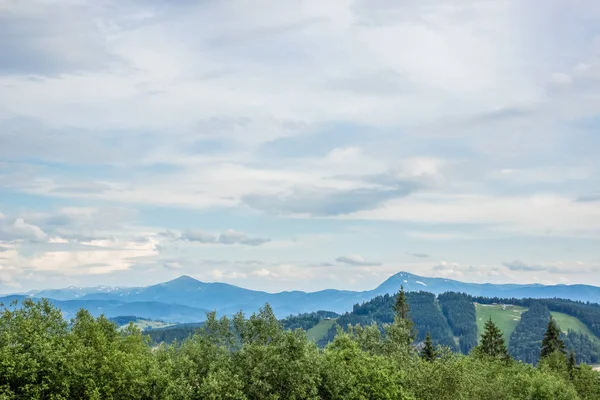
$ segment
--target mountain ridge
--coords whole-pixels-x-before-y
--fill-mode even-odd
[[[571,288],[580,287],[598,289],[600,292],[600,286],[589,285],[580,283],[570,284],[552,284],[548,285],[539,283],[492,283],[486,282],[482,283],[461,281],[454,279],[438,277],[429,277],[418,275],[405,271],[401,271],[392,275],[383,282],[373,289],[359,291],[361,290],[340,289],[330,288],[313,291],[293,290],[289,290],[278,292],[269,292],[247,288],[223,282],[206,282],[185,274],[167,281],[145,286],[105,286],[101,285],[93,287],[81,287],[71,286],[64,288],[49,288],[38,290],[33,290],[26,292],[21,292],[2,294],[0,292],[0,297],[4,297],[12,295],[28,295],[38,297],[45,297],[39,295],[53,291],[76,291],[85,292],[85,295],[91,295],[103,293],[111,294],[136,291],[153,287],[157,287],[181,283],[198,283],[202,285],[222,285],[259,293],[269,295],[273,295],[290,293],[313,294],[332,291],[339,292],[357,293],[372,292],[379,290],[392,282],[401,284],[404,283],[411,284],[411,282],[396,282],[397,278],[403,277],[417,280],[424,279],[431,282],[438,281],[450,284],[467,285],[476,287],[479,286],[486,286],[511,289],[516,288]],[[428,287],[428,284],[421,286]]]
[[[136,316],[147,318],[159,318],[175,322],[187,322],[191,320],[184,315],[186,311],[196,316],[199,310],[214,310],[223,315],[230,315],[241,310],[248,314],[269,303],[279,317],[325,309],[333,312],[342,313],[352,309],[353,305],[362,303],[380,295],[395,294],[402,285],[407,291],[426,291],[436,295],[447,292],[460,292],[475,296],[527,298],[550,298],[557,297],[579,301],[600,303],[600,287],[585,285],[498,284],[486,283],[472,283],[437,277],[425,277],[402,271],[389,277],[374,289],[363,291],[328,289],[313,292],[297,291],[288,291],[273,293],[248,289],[221,282],[203,282],[188,275],[184,275],[168,281],[144,287],[112,287],[49,289],[23,294],[31,298],[50,298],[56,303],[77,300],[101,309],[101,302],[107,302],[106,305],[111,311],[115,309],[110,302],[122,304],[136,303],[141,314]],[[152,310],[160,303],[163,312],[159,313]],[[166,314],[164,310],[172,310]],[[0,297],[0,303],[5,298]]]

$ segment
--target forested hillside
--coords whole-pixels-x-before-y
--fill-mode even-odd
[[[314,327],[320,322],[327,319],[333,319],[339,317],[339,314],[333,312],[327,311],[316,311],[318,312],[306,313],[297,315],[293,315],[289,316],[281,321],[283,328],[292,330],[300,328],[307,331]]]
[[[536,302],[530,304],[528,310],[522,314],[520,322],[516,327],[509,340],[509,351],[512,356],[521,361],[534,364],[538,362],[542,339],[550,318],[550,313],[548,309],[545,305]]]
[[[443,314],[447,319],[454,336],[459,338],[460,351],[466,354],[477,345],[478,341],[476,318],[476,312],[474,304],[466,294],[449,292],[439,295],[438,299],[442,307]]]
[[[425,292],[407,292],[406,296],[410,309],[410,316],[413,322],[417,341],[423,341],[429,331],[434,344],[446,346],[457,352],[459,348],[453,337],[452,331],[438,304],[434,294]],[[367,302],[355,305],[352,312],[343,315],[336,320],[337,324],[330,329],[326,337],[322,338],[320,342],[322,346],[332,341],[336,334],[337,326],[345,329],[350,325],[359,325],[366,326],[375,323],[380,327],[384,324],[391,323],[394,318],[394,311],[393,306],[397,296],[384,295],[378,296]]]
[[[152,343],[156,344],[165,343],[171,343],[175,341],[181,341],[191,336],[199,328],[204,324],[202,323],[190,323],[186,324],[179,324],[162,328],[147,330],[143,332],[150,337]],[[287,330],[303,329],[308,332],[322,321],[336,319],[339,315],[333,312],[327,311],[318,311],[316,312],[296,315],[292,315],[280,321],[283,328]],[[119,322],[131,320],[131,317],[125,317],[121,319],[112,319]]]
[[[560,299],[510,299],[474,297],[461,293],[444,293],[436,297],[432,293],[420,292],[408,292],[406,296],[411,309],[410,314],[414,324],[416,344],[424,341],[427,332],[431,335],[432,343],[444,346],[467,355],[478,343],[478,322],[481,329],[490,316],[504,333],[504,339],[512,356],[525,362],[537,364],[542,332],[548,322],[551,312],[560,317],[559,327],[564,331],[562,338],[568,350],[574,352],[577,361],[595,364],[600,362],[600,341],[593,333],[597,328],[595,322],[600,310],[597,305]],[[321,311],[290,316],[281,320],[282,328],[292,330],[300,328],[308,332],[309,337],[322,348],[333,340],[339,328],[346,329],[350,325],[360,325],[365,326],[376,323],[381,331],[384,324],[392,323],[394,316],[393,306],[396,296],[384,295],[354,306],[352,312],[341,315],[327,311]],[[192,335],[203,324],[192,323],[144,331],[154,344],[182,341]],[[117,320],[134,321],[136,317],[124,317]],[[574,326],[579,327],[579,331],[568,330]],[[569,321],[573,325],[561,326]]]
[[[155,344],[166,343],[171,343],[176,341],[180,342],[188,338],[194,334],[204,323],[196,323],[180,324],[163,328],[153,329],[144,331],[144,334],[150,338],[151,342]]]
[[[45,301],[38,303],[27,300],[21,308],[5,308],[0,311],[0,400],[83,399],[143,400],[158,399],[230,399],[247,400],[282,399],[364,400],[368,399],[431,400],[479,399],[510,400],[558,399],[563,400],[596,400],[600,398],[600,374],[588,366],[572,363],[558,350],[547,355],[537,368],[498,355],[505,354],[504,344],[496,340],[496,329],[491,322],[482,342],[468,357],[428,344],[419,355],[410,344],[414,339],[410,321],[397,311],[389,324],[385,324],[381,330],[376,326],[356,327],[338,335],[323,350],[307,339],[304,330],[284,330],[268,305],[248,318],[239,313],[232,319],[217,319],[214,313],[210,313],[205,324],[191,337],[176,345],[162,345],[153,349],[140,331],[133,326],[119,332],[117,325],[102,316],[95,318],[82,309],[70,323],[64,320],[60,311]],[[426,295],[412,302],[430,308]],[[403,310],[405,306],[395,304],[397,310]]]
[[[580,325],[589,322],[589,335],[564,328],[565,332],[561,336],[568,351],[574,352],[577,361],[595,364],[600,362],[600,340],[592,334],[593,324],[600,310],[598,305],[559,299],[509,299],[474,297],[464,294],[451,292],[442,294],[437,297],[427,292],[408,292],[406,296],[411,309],[410,314],[414,322],[417,343],[422,342],[429,331],[433,343],[443,345],[467,355],[477,344],[478,338],[477,316],[475,302],[481,303],[483,308],[491,312],[487,313],[502,329],[504,322],[510,322],[512,327],[503,338],[512,356],[527,363],[537,364],[542,337],[550,317],[550,308],[555,312],[563,312],[567,315],[578,316],[582,318]],[[369,325],[375,323],[382,329],[383,324],[392,323],[394,316],[393,306],[396,296],[385,295],[376,297],[367,302],[355,305],[352,312],[342,315],[323,337],[317,343],[322,347],[332,341],[339,328],[346,329],[350,325]],[[503,321],[505,314],[508,321]],[[521,310],[526,310],[521,316]]]
[[[577,318],[589,328],[594,335],[600,338],[600,304],[594,303],[575,301],[564,299],[543,299],[527,298],[523,299],[511,298],[485,297],[471,297],[472,301],[484,304],[510,304],[528,307],[533,303],[537,303],[545,305],[551,311],[564,313]]]
[[[529,363],[536,364],[539,360],[539,353],[541,346],[543,334],[551,317],[550,311],[546,304],[542,302],[530,302],[528,310],[521,315],[521,320],[510,337],[509,346],[510,355],[517,359]],[[566,334],[562,332],[561,337],[565,344],[567,350],[574,353],[578,362],[584,362],[594,364],[600,362],[600,344],[597,338],[570,330]]]

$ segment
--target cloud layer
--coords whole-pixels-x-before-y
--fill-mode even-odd
[[[343,287],[368,289],[398,270],[470,280],[502,282],[588,282],[600,274],[596,242],[600,236],[599,184],[600,64],[600,7],[593,2],[550,1],[545,7],[519,0],[392,2],[353,0],[284,3],[273,1],[247,2],[29,1],[8,0],[0,3],[0,235],[0,292],[43,285],[142,284],[186,273],[208,280],[224,280],[268,290]]]

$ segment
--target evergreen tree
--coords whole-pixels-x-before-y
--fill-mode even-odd
[[[430,332],[427,332],[427,334],[425,340],[423,349],[421,351],[421,358],[427,361],[433,362],[437,356],[436,351],[433,345],[431,338]]]
[[[394,320],[393,324],[387,326],[385,329],[387,337],[393,342],[399,344],[410,345],[415,340],[416,334],[413,328],[413,323],[409,316],[409,306],[403,286],[402,285],[400,290],[396,297],[396,301],[394,305]]]
[[[500,330],[493,322],[491,318],[485,323],[484,332],[481,336],[481,342],[476,348],[478,352],[497,358],[508,359],[509,357],[503,336]]]
[[[540,359],[544,358],[556,351],[558,351],[565,354],[565,346],[563,341],[560,337],[560,330],[557,324],[554,319],[550,317],[546,332],[542,341],[542,346],[540,355]]]
[[[576,366],[576,360],[574,352],[570,352],[570,354],[567,365],[569,376],[569,377],[572,381],[574,378],[574,374]]]
[[[405,292],[403,286],[401,286],[400,290],[397,296],[394,308],[396,316],[404,320],[408,320],[409,308]]]

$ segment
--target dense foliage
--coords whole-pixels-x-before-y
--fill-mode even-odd
[[[438,296],[436,301],[431,295],[420,296],[414,293],[405,294],[406,301],[413,304],[414,308],[410,313],[416,322],[415,330],[418,334],[417,340],[422,341],[425,333],[430,329],[434,343],[446,345],[457,351],[467,354],[478,344],[475,306],[474,301],[484,304],[496,303],[529,306],[535,303],[579,318],[587,317],[589,322],[600,309],[597,305],[560,299],[509,299],[474,297],[463,293],[447,292]],[[337,320],[337,324],[345,329],[348,325],[377,323],[380,327],[385,323],[392,323],[396,296],[380,296],[359,305],[355,305],[352,312]],[[576,361],[595,364],[600,362],[600,339],[577,332],[570,331],[561,335],[567,350],[575,352]],[[153,344],[180,342],[191,336],[202,323],[176,325],[147,331]],[[328,318],[335,319],[338,315],[327,310],[287,317],[281,321],[284,328],[292,330],[299,328],[309,330],[323,320]],[[510,351],[519,359],[537,361],[536,346],[529,341],[520,346],[513,344]],[[333,340],[338,329],[334,326],[318,344],[322,347]],[[544,313],[538,313],[540,327],[547,323],[549,316]],[[129,320],[136,321],[136,317],[119,317],[119,325]],[[525,332],[531,329],[531,324],[526,322],[519,328]],[[528,335],[518,335],[526,340]],[[505,337],[505,342],[509,343],[510,337]],[[427,306],[418,306],[419,302]],[[529,321],[535,322],[535,318]]]
[[[597,340],[592,339],[587,335],[570,330],[566,335],[562,334],[562,339],[565,343],[565,347],[569,352],[573,352],[578,363],[596,364],[600,363],[600,345]]]
[[[538,302],[532,302],[529,306],[529,310],[521,314],[521,320],[517,325],[510,338],[509,345],[509,351],[512,357],[527,363],[538,364],[540,353],[542,340],[547,328],[548,323],[550,319],[550,312],[545,304]]]
[[[528,301],[529,310],[521,315],[521,319],[510,338],[509,347],[510,354],[516,359],[524,362],[536,364],[538,362],[542,346],[542,340],[550,322],[551,315],[546,301]],[[572,331],[568,331],[568,333],[554,332],[564,344],[564,349],[568,352],[573,352],[576,358],[577,362],[595,364],[600,362],[600,344],[597,338],[592,338],[584,334]],[[557,324],[556,328],[560,328]]]
[[[420,342],[424,340],[428,331],[430,333],[433,343],[446,346],[457,352],[458,346],[454,339],[448,322],[442,313],[434,294],[426,292],[410,292],[405,295],[410,310],[408,314],[413,323],[417,341]],[[345,329],[350,325],[359,325],[366,326],[374,323],[381,327],[385,324],[393,323],[397,296],[392,296],[386,295],[376,297],[369,301],[362,304],[356,304],[351,313],[346,313],[337,319],[337,325]],[[333,340],[338,328],[334,326],[320,344],[325,345]]]
[[[186,324],[179,324],[162,328],[157,328],[143,332],[149,335],[153,344],[180,342],[190,337],[204,323],[188,323]],[[284,329],[290,330],[301,329],[307,331],[312,328],[324,319],[333,319],[339,316],[337,313],[328,311],[318,311],[315,312],[289,316],[280,321]]]
[[[468,295],[461,293],[448,292],[439,295],[438,300],[442,307],[442,312],[447,319],[450,326],[455,337],[459,337],[459,344],[461,352],[468,354],[478,343],[475,305]]]
[[[181,324],[148,330],[144,331],[144,334],[148,335],[152,343],[157,345],[161,343],[167,343],[180,342],[192,336],[204,323],[191,323]]]
[[[247,319],[240,313],[232,319],[217,319],[214,313],[209,314],[206,322],[192,337],[176,345],[149,346],[148,339],[132,326],[120,332],[115,324],[103,317],[96,318],[81,310],[70,323],[64,321],[59,311],[46,302],[25,301],[21,308],[5,307],[0,313],[0,399],[128,399],[249,399],[398,399],[402,400],[489,399],[493,400],[524,399],[550,399],[571,400],[600,398],[600,375],[585,365],[570,368],[565,358],[545,358],[538,368],[509,360],[496,360],[483,354],[459,355],[442,348],[436,350],[437,358],[423,360],[408,343],[413,338],[404,321],[395,314],[390,324],[355,327],[339,333],[324,350],[307,340],[303,330],[285,331],[268,305]]]

